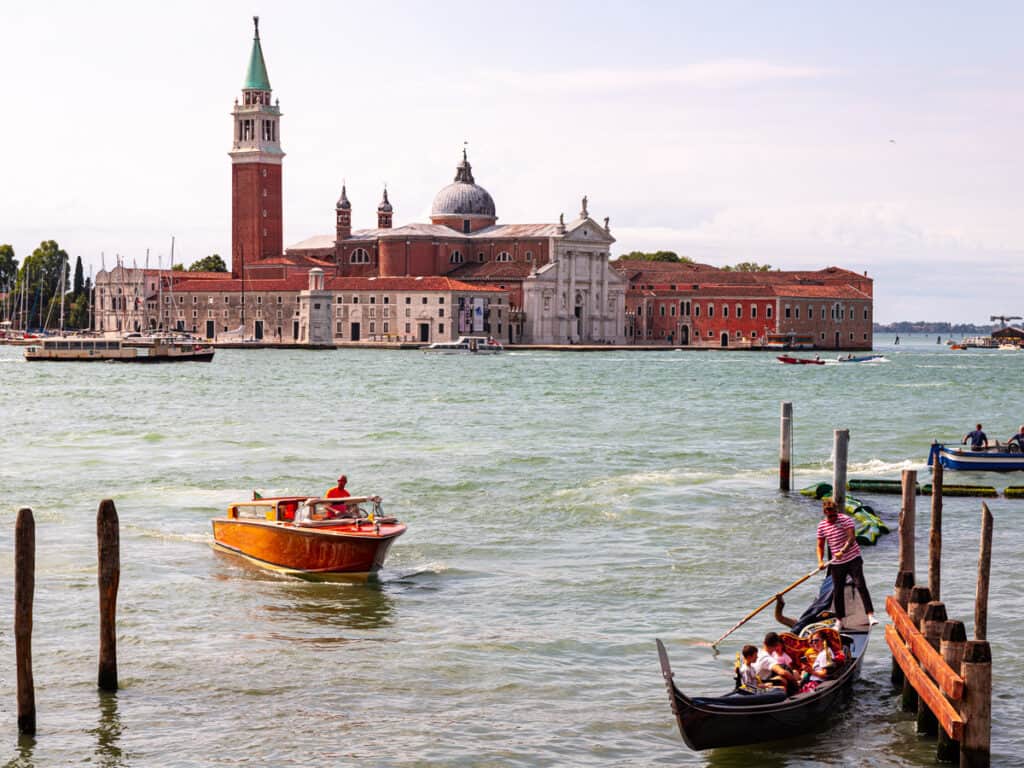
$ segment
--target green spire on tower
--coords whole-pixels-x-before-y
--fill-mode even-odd
[[[261,46],[258,26],[259,16],[253,17],[255,31],[250,58],[243,89],[250,90],[256,90],[271,91],[271,89]]]

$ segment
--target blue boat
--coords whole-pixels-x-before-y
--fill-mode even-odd
[[[837,362],[844,363],[851,363],[874,362],[883,360],[884,356],[882,355],[875,354],[873,355],[857,356],[839,357]]]
[[[932,466],[934,461],[938,461],[945,469],[960,471],[1024,471],[1024,454],[1015,446],[998,445],[993,448],[978,450],[974,450],[962,445],[948,445],[936,442],[931,447],[928,460],[928,466]]]

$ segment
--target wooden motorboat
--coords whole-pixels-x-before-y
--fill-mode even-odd
[[[780,362],[784,364],[822,365],[824,365],[825,361],[819,359],[801,358],[785,355],[776,357]]]
[[[212,520],[215,547],[240,555],[260,565],[300,577],[323,577],[372,573],[380,569],[393,542],[406,531],[406,526],[394,518],[382,515],[380,497],[327,498],[291,496],[287,497],[261,498],[229,505],[226,516]]]
[[[927,465],[932,466],[934,461],[939,461],[944,468],[956,471],[1024,471],[1024,455],[1017,444],[997,444],[988,448],[976,450],[964,445],[949,445],[936,442],[932,445],[929,455]]]
[[[859,675],[862,660],[868,644],[870,628],[859,595],[849,582],[845,587],[847,612],[841,637],[845,660],[832,678],[822,682],[813,690],[788,696],[783,690],[770,690],[754,694],[742,692],[739,688],[720,696],[704,697],[688,696],[676,684],[665,646],[660,639],[656,641],[662,670],[671,706],[684,742],[693,750],[738,746],[786,738],[826,728],[841,706],[851,695],[853,684]],[[816,601],[811,610],[831,609],[831,594],[825,595],[823,600]],[[802,618],[805,633],[814,632],[819,624],[806,624]]]

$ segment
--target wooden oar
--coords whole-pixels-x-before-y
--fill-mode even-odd
[[[717,651],[717,647],[722,641],[752,618],[769,606],[776,602],[777,597],[787,593],[823,570],[823,568],[816,568],[787,587],[774,595],[746,616],[713,643],[711,647]]]

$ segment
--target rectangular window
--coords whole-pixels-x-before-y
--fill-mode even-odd
[[[800,307],[798,306],[796,307],[795,308],[795,317],[796,319],[800,319]]]
[[[445,310],[443,307],[439,307],[438,310],[438,317],[444,317]]]
[[[389,304],[389,298],[388,296],[384,296],[383,299],[383,304]]]
[[[193,296],[192,298],[192,302],[193,304],[197,304],[198,297],[197,296]]]
[[[369,300],[369,302],[371,305],[376,303],[376,298],[375,296],[371,296]]]
[[[405,325],[405,333],[408,334],[411,332],[411,326],[408,322]]]
[[[411,297],[407,297],[409,296],[405,297],[405,304],[407,304],[407,305],[411,303]]]
[[[701,305],[699,304],[694,304],[693,307],[693,314],[695,317],[699,317],[701,313]]]
[[[263,303],[262,300],[263,299],[262,295],[258,295],[256,298],[256,303],[259,305]]]
[[[375,323],[370,321],[369,326],[369,330],[370,334],[375,333]]]
[[[791,317],[791,308],[787,305],[784,309],[784,315],[787,320]]]
[[[868,309],[864,307],[863,314],[863,318],[864,320],[868,320]]]
[[[443,335],[445,331],[445,327],[443,323],[439,323],[438,326],[438,333]]]
[[[222,298],[224,298],[224,302],[225,304],[229,304],[230,302],[230,297],[226,295]]]
[[[389,330],[389,322],[384,321],[383,326],[383,332],[388,334]]]
[[[440,296],[438,299],[438,303],[440,304],[444,304],[445,302],[445,298],[444,296]]]
[[[750,308],[750,314],[751,318],[756,318],[757,316],[757,306],[755,305],[751,305]]]
[[[276,303],[278,304],[282,304],[282,298],[280,295],[276,297]],[[340,301],[340,296],[339,298],[339,303]]]
[[[337,324],[336,331],[336,335],[340,336],[343,332],[343,327],[344,323],[342,322],[338,322]]]
[[[427,305],[428,301],[427,297],[422,297],[421,299],[421,303],[425,305],[426,303]]]

